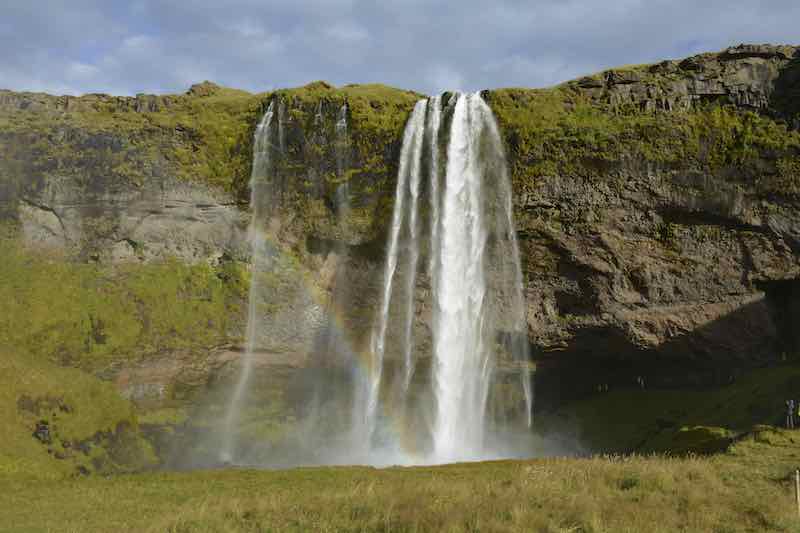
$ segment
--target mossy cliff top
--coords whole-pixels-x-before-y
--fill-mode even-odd
[[[800,87],[800,48],[788,46],[742,45],[717,53],[702,54],[681,60],[611,69],[548,89],[502,89],[485,93],[506,136],[517,193],[524,194],[550,176],[569,175],[598,178],[617,176],[644,168],[700,174],[735,182],[764,196],[796,196],[800,191],[800,115],[796,97]]]
[[[220,187],[246,200],[252,153],[252,133],[272,93],[253,94],[204,82],[179,95],[140,95],[129,97],[90,94],[78,97],[15,92],[0,90],[0,145],[4,155],[0,168],[0,186],[18,185],[24,188],[50,175],[65,175],[87,180],[94,173],[103,173],[123,183],[140,184],[163,173],[180,179]],[[348,102],[355,138],[366,160],[368,149],[390,144],[402,128],[405,116],[416,96],[412,93],[378,85],[354,85],[336,89],[323,82],[315,82],[304,87],[278,91],[273,95],[283,98],[295,109],[294,118],[315,108],[320,101],[333,104]]]
[[[57,97],[41,94],[0,92],[0,143],[4,150],[2,181],[11,181],[25,189],[53,176],[67,176],[79,180],[88,180],[101,173],[108,182],[120,184],[141,184],[156,177],[171,177],[205,183],[233,191],[235,184],[246,182],[250,164],[250,137],[264,97],[205,83],[194,86],[184,95],[120,97],[95,94],[78,97],[65,96]]]

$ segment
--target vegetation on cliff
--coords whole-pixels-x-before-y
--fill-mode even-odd
[[[3,436],[0,440],[0,479],[57,479],[93,473],[111,474],[154,467],[158,462],[149,443],[140,436],[134,406],[120,397],[114,386],[78,369],[61,367],[42,360],[31,354],[0,347],[0,425],[3,429]],[[11,511],[0,505],[0,518]],[[9,522],[2,520],[2,527],[7,527]]]
[[[377,84],[347,86],[335,88],[324,82],[314,82],[303,87],[276,91],[272,96],[280,109],[286,110],[278,114],[285,141],[276,172],[281,204],[286,213],[303,212],[305,217],[291,217],[296,232],[313,233],[318,237],[360,243],[382,237],[386,222],[391,215],[392,193],[404,124],[414,104],[422,96],[411,91],[404,91]],[[342,200],[347,200],[348,209],[340,209]]]
[[[23,93],[0,93],[0,146],[5,154],[0,181],[15,181],[19,186],[28,187],[33,176],[40,180],[49,176],[67,176],[79,180],[90,180],[99,174],[109,183],[139,184],[155,176],[171,175],[180,179],[202,182],[232,191],[234,184],[246,183],[251,161],[251,139],[264,97],[205,83],[193,87],[186,95],[140,96],[133,98],[92,95],[80,97],[55,97],[47,95]]]
[[[563,86],[552,89],[505,89],[490,92],[489,99],[507,139],[515,190],[528,192],[545,178],[558,174],[600,179],[620,174],[633,167],[648,167],[708,174],[755,188],[761,195],[800,195],[800,132],[788,129],[787,125],[752,111],[743,111],[731,105],[710,103],[684,110],[643,112],[632,106],[600,106],[575,87]]]
[[[132,263],[112,265],[66,261],[57,254],[27,250],[14,239],[0,239],[3,254],[0,270],[0,301],[4,301],[0,324],[0,346],[13,347],[16,353],[99,372],[120,360],[136,360],[155,354],[179,350],[204,350],[240,338],[247,287],[247,271],[245,265],[230,260],[214,267],[207,264],[188,265],[172,260],[147,264]]]
[[[632,385],[571,402],[537,418],[536,431],[544,435],[552,434],[577,443],[595,453],[670,453],[675,454],[723,452],[737,437],[751,433],[763,425],[778,426],[784,424],[785,400],[796,397],[800,388],[800,367],[796,364],[785,364],[779,366],[756,370],[727,385],[715,387],[698,387],[674,389],[660,388],[645,389]]]
[[[204,82],[194,86],[184,95],[140,95],[134,98],[94,95],[74,97],[0,91],[0,149],[4,155],[0,168],[0,191],[11,186],[29,187],[49,176],[67,176],[79,180],[89,180],[99,173],[109,183],[141,184],[149,178],[165,175],[222,188],[246,201],[252,156],[252,138],[255,127],[269,98],[277,96],[289,102],[291,117],[310,132],[317,105],[348,102],[355,146],[367,173],[386,172],[392,152],[384,154],[374,148],[392,146],[416,97],[413,93],[378,85],[353,85],[338,89],[321,82],[273,93],[253,94]]]

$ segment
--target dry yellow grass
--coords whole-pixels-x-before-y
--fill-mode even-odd
[[[611,456],[582,459],[561,458],[525,461],[505,461],[435,467],[376,469],[359,467],[310,468],[281,471],[235,470],[141,475],[77,480],[52,483],[0,480],[0,521],[3,531],[127,531],[214,532],[319,531],[403,532],[422,531],[471,532],[475,531],[548,532],[691,532],[800,531],[800,522],[795,515],[791,474],[800,461],[800,433],[763,429],[722,455],[709,458]]]

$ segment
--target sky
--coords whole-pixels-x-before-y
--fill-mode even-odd
[[[318,79],[337,84],[377,82],[430,94],[448,90],[473,90],[502,87],[542,87],[615,66],[651,62],[717,50],[743,42],[800,44],[800,0],[227,0],[0,0],[0,88],[77,95],[94,91],[122,95],[184,92],[191,84],[206,80],[255,92],[302,85]]]

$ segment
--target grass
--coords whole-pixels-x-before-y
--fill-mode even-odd
[[[507,140],[512,178],[516,191],[530,191],[543,178],[556,175],[569,175],[592,179],[608,179],[618,174],[626,162],[642,162],[661,168],[700,172],[751,187],[760,195],[797,195],[800,191],[800,175],[796,166],[800,156],[800,132],[788,130],[786,125],[754,112],[738,110],[734,107],[716,104],[702,105],[687,111],[648,113],[636,109],[612,108],[593,102],[578,90],[566,85],[551,89],[503,89],[489,92],[489,100]]]
[[[51,253],[26,250],[12,239],[0,239],[0,299],[3,303],[3,312],[0,316],[0,346],[10,346],[18,353],[33,354],[38,358],[98,371],[120,360],[140,359],[155,354],[178,350],[204,350],[239,337],[247,291],[246,265],[230,262],[214,268],[206,264],[188,265],[173,261],[159,263],[108,265],[72,262]]]
[[[108,442],[90,456],[56,460],[30,436],[32,424],[47,412],[34,418],[15,407],[21,394],[60,399],[72,409],[66,414],[58,413],[58,441],[85,440],[98,431],[109,431],[122,421],[148,423],[180,422],[186,414],[177,410],[139,419],[110,386],[80,371],[5,354],[0,359],[0,421],[11,438],[0,442],[0,531],[39,532],[143,531],[162,532],[349,531],[383,532],[394,531],[674,532],[725,532],[800,531],[792,496],[793,471],[800,463],[800,433],[756,424],[780,417],[781,409],[772,405],[797,390],[800,367],[793,365],[759,370],[731,385],[708,391],[613,391],[570,406],[570,412],[595,433],[658,442],[660,433],[650,434],[657,419],[666,416],[685,430],[689,445],[697,446],[697,424],[708,424],[699,433],[700,440],[728,431],[720,426],[736,428],[736,442],[723,453],[708,456],[648,454],[602,455],[586,458],[554,458],[409,468],[323,467],[280,471],[230,470],[74,476],[76,464],[97,465],[119,473],[129,467],[132,447],[142,462],[149,456],[136,441],[128,445],[127,463],[115,463],[122,455]],[[681,436],[671,435],[670,446],[682,443]],[[536,428],[548,429],[540,417]]]
[[[800,365],[783,365],[751,372],[730,385],[706,389],[667,389],[641,390],[635,387],[610,391],[568,404],[554,412],[544,415],[537,420],[537,429],[542,432],[556,433],[580,442],[588,449],[599,452],[648,452],[716,451],[715,446],[725,448],[732,437],[750,432],[760,424],[783,424],[784,400],[797,396],[800,389]]]
[[[431,467],[376,469],[359,467],[309,468],[280,471],[235,470],[131,475],[41,483],[11,478],[0,478],[0,516],[5,531],[155,531],[188,532],[325,531],[400,532],[405,531],[664,532],[693,532],[798,531],[800,524],[794,508],[790,475],[800,458],[800,434],[766,428],[735,446],[728,454],[707,458],[631,457],[612,456],[577,459],[554,459],[492,462]]]
[[[47,362],[8,350],[0,349],[0,424],[3,434],[0,444],[0,479],[12,478],[47,480],[52,481],[76,474],[81,467],[86,472],[110,472],[154,465],[156,460],[149,445],[139,437],[135,412],[132,405],[121,398],[113,386],[77,369],[58,367]],[[33,438],[32,433],[39,423],[48,423],[52,443],[43,443]],[[0,531],[4,522],[0,518]],[[1,518],[5,510],[0,510]]]

